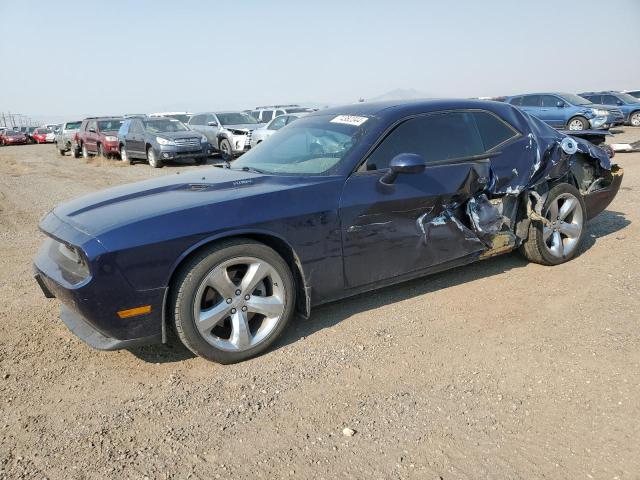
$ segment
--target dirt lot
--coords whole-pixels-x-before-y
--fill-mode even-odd
[[[59,202],[104,187],[193,168],[181,166],[155,170],[145,165],[123,166],[114,161],[87,161],[59,157],[51,144],[0,148],[0,478],[74,479],[93,478],[378,478],[456,479],[549,478],[640,479],[640,301],[640,154],[620,154],[615,158],[626,170],[621,192],[608,210],[591,222],[581,256],[567,264],[551,268],[528,263],[516,253],[319,308],[309,320],[296,319],[282,341],[266,355],[238,365],[222,366],[201,360],[177,345],[116,352],[95,352],[75,338],[58,319],[59,302],[45,299],[31,277],[31,261],[42,238],[36,227],[41,216]],[[640,129],[628,129],[615,142],[640,140]],[[355,430],[355,436],[343,436],[345,426]]]

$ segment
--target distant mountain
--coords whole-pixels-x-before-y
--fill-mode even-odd
[[[433,97],[432,96],[420,91],[413,89],[405,89],[399,88],[390,91],[378,96],[369,98],[364,98],[364,101],[371,102],[385,101],[392,100],[407,100],[425,98]]]

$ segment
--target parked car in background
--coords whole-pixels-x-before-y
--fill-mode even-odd
[[[209,142],[203,134],[190,129],[183,123],[177,119],[161,117],[136,117],[125,119],[118,133],[120,159],[130,163],[137,159],[146,160],[153,168],[161,168],[165,161],[170,161],[188,159],[193,159],[199,164],[205,163],[209,152]]]
[[[110,157],[119,155],[118,131],[123,123],[123,117],[91,117],[82,121],[82,123],[77,134],[77,148],[81,151],[84,159],[94,155]]]
[[[55,134],[53,130],[47,127],[38,127],[33,131],[32,136],[33,140],[38,144],[47,143],[51,143],[55,142]]]
[[[56,146],[60,155],[64,156],[66,152],[70,151],[75,159],[79,156],[77,134],[82,123],[82,121],[70,121],[62,124],[60,129],[56,136]]]
[[[507,97],[506,102],[520,108],[524,111],[542,120],[546,123],[556,128],[572,130],[606,129],[623,123],[623,115],[619,109],[593,103],[587,99],[574,94],[566,93],[534,93]]]
[[[46,297],[58,297],[64,305],[61,316],[72,332],[97,349],[114,349],[167,341],[167,331],[175,331],[181,342],[194,353],[221,363],[239,362],[265,351],[283,333],[296,311],[308,317],[313,306],[499,255],[518,249],[532,262],[557,266],[574,258],[588,234],[586,222],[607,207],[620,187],[624,172],[601,151],[581,139],[566,136],[506,103],[464,100],[439,100],[356,104],[314,113],[295,121],[259,148],[248,152],[228,168],[214,168],[164,176],[91,194],[58,206],[41,220],[40,229],[47,237],[33,262],[36,279]]]
[[[23,145],[28,143],[27,136],[23,133],[19,131],[11,130],[9,129],[0,134],[0,144],[8,146],[11,145]]]
[[[235,111],[223,111],[219,112],[209,112],[196,114],[188,121],[188,127],[205,135],[214,149],[231,158],[240,155],[250,148],[250,140],[251,132],[260,126],[257,120],[252,116],[245,112]]]
[[[302,113],[298,114],[290,114],[280,115],[267,124],[253,131],[251,135],[250,144],[251,148],[253,148],[260,143],[267,139],[277,131],[296,120],[302,116],[307,115],[307,113]]]
[[[251,110],[246,111],[253,116],[258,122],[263,124],[269,122],[275,117],[287,114],[306,113],[310,113],[316,110],[295,104],[283,105],[261,106]]]
[[[631,91],[627,91],[623,92],[626,93],[636,98],[640,99],[640,90],[629,90]]]
[[[640,126],[640,100],[634,96],[627,93],[612,91],[607,91],[603,92],[586,92],[579,95],[595,103],[600,103],[608,106],[612,106],[621,110],[624,117],[624,124],[634,126]]]
[[[189,121],[193,114],[189,112],[157,112],[159,113],[154,113],[147,115],[150,117],[166,117],[175,119],[180,121],[185,124]]]

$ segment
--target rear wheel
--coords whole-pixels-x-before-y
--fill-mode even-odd
[[[162,168],[163,164],[162,160],[158,158],[154,151],[153,147],[149,146],[147,149],[147,158],[149,165],[155,168]]]
[[[271,247],[245,238],[222,242],[209,248],[192,258],[180,271],[171,288],[171,307],[177,334],[186,347],[198,355],[217,362],[226,364],[245,360],[266,350],[279,336],[294,313],[295,295],[293,276],[286,262]]]
[[[567,261],[574,257],[577,252],[585,232],[586,210],[583,198],[576,188],[566,183],[555,185],[549,192],[542,209],[542,213],[548,222],[535,221],[531,223],[527,240],[522,244],[521,251],[529,261],[546,265],[556,265]]]
[[[73,144],[72,143],[70,149],[72,157],[75,158],[79,158],[80,154],[79,150],[77,145]]]

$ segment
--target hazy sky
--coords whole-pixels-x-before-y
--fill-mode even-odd
[[[169,110],[202,110],[253,107],[258,104],[294,102],[345,103],[376,96],[397,88],[416,89],[430,96],[460,97],[510,94],[535,90],[578,91],[589,89],[640,89],[640,0],[584,0],[580,1],[538,0],[348,1],[189,1],[58,1],[0,0],[0,110],[43,116],[76,114],[139,113]]]

